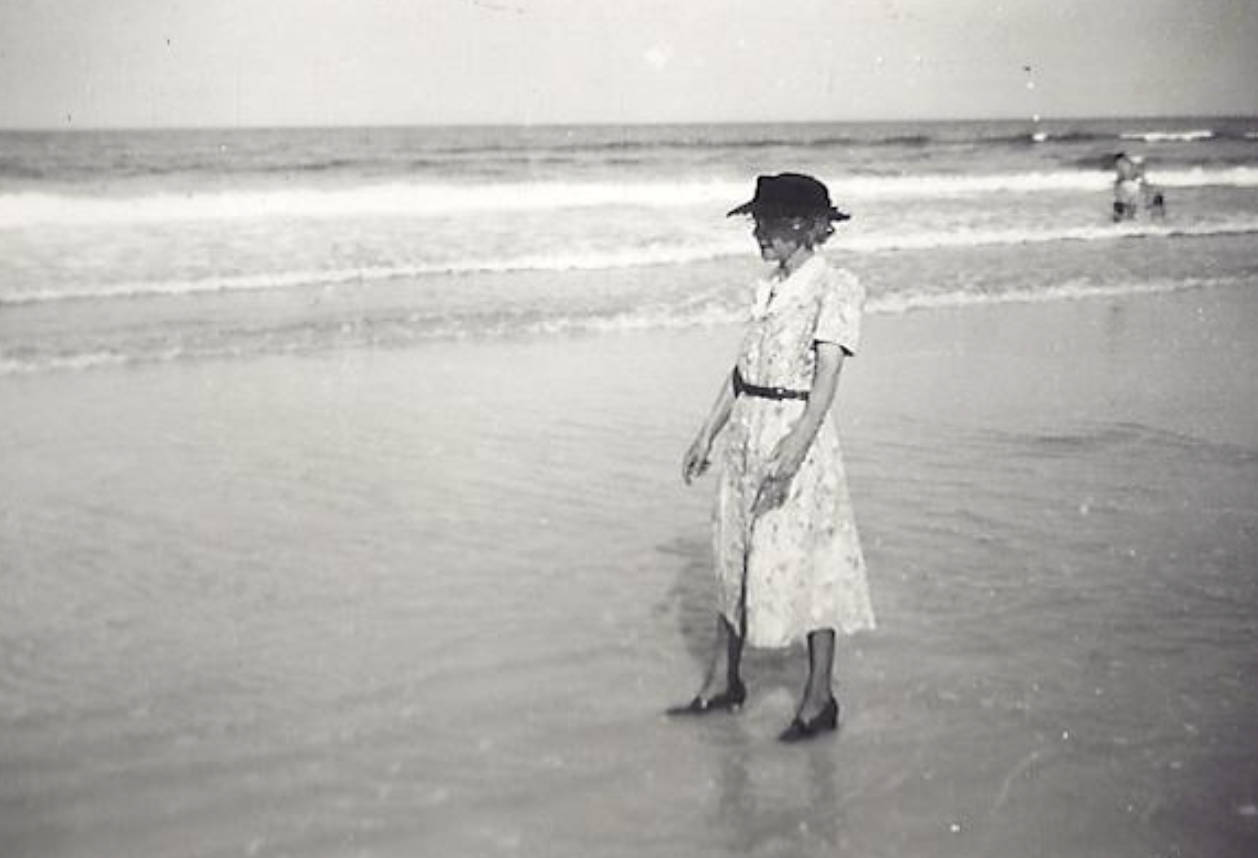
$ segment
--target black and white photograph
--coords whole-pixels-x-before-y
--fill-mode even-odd
[[[1250,858],[1258,854],[1258,5],[1248,0],[639,0],[0,0],[0,858]]]

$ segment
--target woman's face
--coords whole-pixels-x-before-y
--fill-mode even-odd
[[[784,263],[798,251],[802,243],[798,233],[790,221],[757,219],[754,226],[753,234],[760,248],[760,252],[763,260],[772,263]]]

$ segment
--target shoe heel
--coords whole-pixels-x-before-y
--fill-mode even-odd
[[[667,709],[666,714],[672,716],[699,716],[711,714],[718,712],[736,712],[740,710],[747,696],[747,690],[744,684],[739,680],[725,691],[708,699],[698,696],[692,699],[688,704]]]

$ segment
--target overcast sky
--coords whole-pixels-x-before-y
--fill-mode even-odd
[[[1258,0],[616,0],[0,0],[0,127],[643,122],[1106,116],[1193,114],[1258,114]]]

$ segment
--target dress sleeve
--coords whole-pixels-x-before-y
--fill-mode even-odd
[[[856,276],[846,271],[840,271],[825,280],[822,286],[818,316],[813,341],[836,343],[849,355],[855,355],[859,347],[865,292],[864,286]]]

